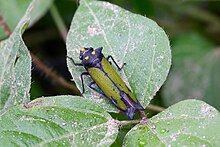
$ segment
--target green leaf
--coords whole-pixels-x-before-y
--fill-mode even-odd
[[[9,27],[11,30],[12,32],[24,14],[28,6],[31,2],[32,0],[0,0],[0,17],[1,15],[4,21]],[[30,13],[31,13],[30,16],[31,16],[30,25],[31,25],[37,21],[46,13],[53,1],[54,0],[33,0],[32,5],[33,9]],[[0,27],[0,39],[7,37],[7,33],[6,35],[2,27]]]
[[[31,17],[30,26],[31,26],[36,22],[47,13],[50,8],[50,7],[53,3],[54,0],[33,0],[35,1],[31,3],[33,3],[33,9],[31,13]]]
[[[23,18],[22,18],[12,34],[11,34],[9,38],[1,42],[0,43],[0,50],[1,48],[0,57],[0,114],[4,112],[7,108],[11,106],[29,101],[29,92],[31,80],[31,61],[30,57],[29,52],[22,39],[22,34],[25,29],[27,26],[27,22],[30,20],[29,15],[31,9],[29,8]]]
[[[170,67],[171,61],[170,45],[169,44],[168,38],[163,30],[153,21],[147,18],[127,11],[115,5],[106,2],[85,0],[81,0],[80,6],[78,8],[72,21],[71,27],[67,39],[67,52],[68,56],[72,57],[75,61],[79,62],[79,49],[83,47],[91,47],[95,48],[100,47],[104,47],[103,51],[105,56],[112,55],[113,57],[119,65],[126,64],[120,74],[123,79],[132,90],[137,98],[145,108],[164,82],[168,73]],[[68,60],[68,66],[76,84],[82,91],[82,87],[80,79],[80,73],[86,70],[82,67],[76,67]],[[89,90],[86,86],[87,94],[95,95]],[[91,98],[100,103],[101,100],[93,97]],[[102,103],[111,112],[112,108]],[[84,83],[91,81],[87,78]]]
[[[220,95],[219,91],[220,87],[220,80],[219,76],[220,70],[220,50],[214,47],[213,43],[201,36],[197,34],[185,34],[175,39],[172,44],[173,48],[173,65],[170,73],[169,74],[168,79],[165,84],[162,92],[165,104],[168,106],[184,99],[189,98],[196,98],[204,101],[215,107],[220,111],[220,98],[219,100]]]
[[[185,100],[174,105],[150,119],[149,124],[147,125],[142,123],[135,126],[126,136],[124,142],[124,146],[133,146],[131,147],[140,146],[218,146],[220,143],[220,113],[216,109],[205,103],[201,101],[195,100]]]
[[[90,100],[81,97],[71,96],[58,96],[56,97],[52,97],[40,98],[35,100],[28,104],[24,107],[20,105],[9,109],[0,117],[0,146],[44,146],[110,146],[115,140],[117,136],[118,132],[118,125],[117,121],[111,118],[111,116],[100,107]]]

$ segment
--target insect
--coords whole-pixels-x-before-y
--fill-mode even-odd
[[[144,110],[144,109],[139,102],[135,97],[131,91],[120,77],[111,64],[112,63],[108,60],[111,59],[118,69],[118,70],[122,70],[124,63],[121,68],[119,67],[115,61],[112,56],[108,56],[106,59],[102,53],[102,47],[100,47],[94,50],[92,47],[88,47],[90,48],[83,48],[80,50],[80,54],[79,59],[83,61],[80,63],[75,63],[73,59],[69,57],[72,61],[75,66],[83,66],[86,70],[86,72],[81,73],[81,79],[83,91],[82,93],[86,92],[85,91],[84,85],[83,76],[89,76],[91,77],[93,81],[87,85],[91,88],[91,89],[99,93],[110,100],[121,112],[125,114],[128,118],[133,119],[136,110]],[[95,83],[99,88],[93,87]]]

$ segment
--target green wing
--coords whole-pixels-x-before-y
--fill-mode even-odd
[[[133,101],[137,103],[137,100],[133,94],[128,88],[125,83],[118,74],[112,66],[106,59],[106,58],[103,57],[102,61],[102,65],[104,70],[112,80],[112,81],[116,82],[115,83],[119,88],[121,90],[128,94]]]
[[[112,99],[113,98],[118,102],[114,104],[116,105],[116,106],[121,109],[125,111],[127,108],[123,101],[121,99],[120,92],[117,88],[108,77],[109,76],[106,76],[104,72],[101,70],[97,68],[88,68],[88,71],[92,78],[100,88],[105,94],[108,97]]]

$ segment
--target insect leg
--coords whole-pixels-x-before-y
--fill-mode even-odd
[[[82,86],[83,90],[82,93],[86,92],[85,91],[83,78],[84,75],[89,75],[89,73],[87,72],[83,72],[83,74],[82,72],[80,76],[81,78]]]
[[[122,63],[124,64],[120,67],[118,65],[115,61],[114,59],[110,54],[106,59],[111,63],[109,60],[111,58],[114,63],[118,69],[119,71],[123,68],[126,63]]]
[[[101,90],[94,87],[92,85],[96,84],[94,81],[88,84],[88,85],[91,89],[104,96],[107,97],[104,93],[104,92],[101,91]]]
[[[66,56],[67,58],[71,60],[72,63],[76,66],[83,66],[83,64],[81,63],[75,63],[74,59],[72,57]]]

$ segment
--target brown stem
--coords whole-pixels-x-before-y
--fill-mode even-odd
[[[147,120],[147,117],[144,111],[139,110],[138,112],[142,120]]]
[[[76,88],[77,87],[67,81],[62,77],[58,75],[50,69],[37,58],[34,54],[30,53],[30,56],[31,54],[33,64],[35,64],[35,65],[52,79],[58,83],[62,86],[68,89],[69,89],[78,95],[81,95],[80,91]],[[1,15],[0,18],[0,24],[3,28],[9,37],[12,33],[10,29],[3,19]]]
[[[3,19],[2,15],[1,17],[0,15],[0,24],[7,34],[9,37],[12,33],[11,30],[8,26]]]
[[[156,112],[160,112],[164,110],[165,108],[158,106],[150,104],[149,104],[146,109]]]
[[[120,126],[132,125],[137,124],[141,122],[140,118],[139,120],[135,120],[123,121],[119,121]]]
[[[69,89],[78,95],[82,95],[81,94],[77,88],[75,88],[77,87],[67,81],[62,77],[58,75],[49,68],[37,58],[34,54],[30,53],[31,55],[33,64],[37,66],[37,68],[38,68],[46,74],[52,79],[62,86],[68,89]]]

